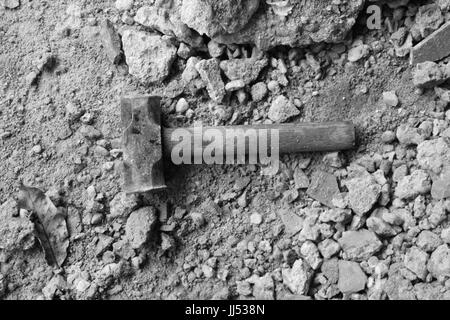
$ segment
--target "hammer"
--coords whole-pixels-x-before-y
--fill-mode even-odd
[[[178,142],[173,140],[173,134],[177,129],[161,127],[160,106],[160,97],[152,96],[131,96],[121,98],[121,117],[124,130],[123,135],[124,167],[124,192],[129,193],[137,193],[162,190],[166,188],[164,176],[163,156],[171,155]],[[223,138],[229,130],[237,130],[234,132],[245,132],[250,129],[259,132],[276,131],[279,138],[279,154],[303,152],[334,151],[350,149],[354,147],[355,141],[355,128],[351,122],[331,122],[327,123],[307,123],[233,126],[219,127],[204,127],[204,131],[211,129],[218,136],[212,138]],[[212,140],[200,136],[200,146],[192,145],[190,157],[195,157],[202,154],[203,150],[210,144]],[[223,154],[227,153],[230,143],[234,151],[238,149],[236,139],[228,139],[216,152]],[[250,143],[250,139],[245,139],[245,146],[244,151],[246,156],[255,156],[255,148]],[[193,136],[198,135],[194,128],[182,128]],[[262,146],[270,150],[271,145],[266,143]]]

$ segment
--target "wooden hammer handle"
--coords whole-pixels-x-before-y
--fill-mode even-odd
[[[202,149],[212,141],[204,139],[204,133],[210,129],[215,129],[216,135],[220,134],[224,142],[222,151],[225,153],[226,147],[232,145],[236,148],[236,139],[230,139],[227,133],[231,131],[238,132],[247,132],[252,129],[257,131],[266,130],[270,133],[271,130],[278,130],[279,140],[279,154],[303,152],[336,151],[350,149],[354,147],[355,143],[355,130],[354,125],[350,122],[328,122],[323,123],[308,123],[286,124],[254,125],[238,126],[216,127],[202,127],[202,136],[197,138],[202,142]],[[164,128],[162,134],[162,142],[165,155],[170,155],[173,149],[181,140],[174,139],[174,133],[181,129]],[[189,128],[182,128],[193,137],[191,150],[195,153],[194,137],[200,133],[192,127]],[[249,148],[248,143],[250,139],[246,139],[246,154],[255,150],[255,148]],[[269,137],[267,147],[270,151],[270,144],[271,140]]]

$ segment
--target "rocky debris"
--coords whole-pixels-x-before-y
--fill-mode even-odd
[[[282,269],[282,274],[283,282],[289,289],[293,294],[306,295],[309,289],[309,286],[313,275],[313,271],[306,262],[301,259],[296,260],[291,268]]]
[[[349,191],[348,196],[349,203],[351,208],[357,215],[362,216],[371,210],[374,205],[378,200],[381,193],[381,186],[377,182],[375,178],[363,168],[354,171],[354,176],[349,179],[345,183]]]
[[[300,249],[300,252],[302,256],[312,269],[317,270],[321,265],[323,260],[322,259],[320,255],[319,249],[317,247],[314,243],[310,241],[305,241],[307,242],[304,242]]]
[[[152,207],[143,207],[131,213],[127,220],[125,228],[126,239],[128,240],[131,245],[132,249],[140,249],[148,240],[157,220],[156,212]]]
[[[298,189],[306,189],[309,187],[310,183],[308,176],[306,174],[301,168],[297,167],[296,167],[294,171],[294,179],[295,187]]]
[[[3,250],[7,255],[16,250],[20,251],[29,249],[35,244],[34,229],[34,225],[30,220],[24,217],[17,217],[19,210],[14,200],[10,199],[0,206],[0,219],[3,223],[0,223],[0,254]]]
[[[437,139],[425,141],[418,146],[417,151],[417,160],[422,169],[429,170],[435,174],[440,174],[444,168],[448,168],[450,161],[450,147],[448,143],[442,138]]]
[[[401,144],[408,145],[417,145],[424,141],[425,139],[425,135],[422,131],[421,129],[417,128],[411,127],[405,124],[401,124],[397,129],[396,134],[397,138]]]
[[[0,3],[6,8],[9,9],[17,9],[20,5],[20,0],[4,0]]]
[[[433,199],[438,200],[444,200],[442,199],[450,198],[450,168],[446,168],[440,175],[433,178],[433,182],[431,192]]]
[[[325,259],[329,259],[340,251],[340,245],[335,241],[331,239],[326,239],[324,240],[318,244],[318,248],[321,254],[324,258]]]
[[[274,300],[275,284],[274,280],[270,274],[267,274],[261,277],[254,275],[248,279],[246,280],[251,284],[253,284],[253,288],[252,293],[256,300]]]
[[[429,193],[431,189],[431,180],[429,175],[426,171],[422,170],[416,170],[410,175],[406,176],[399,181],[397,186],[395,189],[395,196],[401,199],[409,199],[417,197],[417,196]]]
[[[185,98],[180,98],[177,103],[175,108],[176,112],[181,114],[185,112],[189,109],[189,105]]]
[[[177,47],[172,43],[168,37],[130,29],[124,31],[122,35],[123,48],[129,69],[129,73],[135,77],[144,84],[148,84],[163,81],[169,74],[172,64],[176,57],[177,53]]]
[[[392,226],[387,222],[385,220],[385,216],[384,212],[390,212],[384,208],[379,208],[373,212],[371,216],[367,219],[366,224],[369,230],[373,231],[375,233],[379,236],[383,238],[392,237],[398,234],[401,230],[401,228],[396,226]]]
[[[250,223],[256,225],[260,225],[262,222],[262,216],[258,213],[254,213],[250,215]]]
[[[340,192],[337,182],[336,177],[333,175],[323,171],[315,171],[311,178],[311,183],[307,191],[307,195],[325,205],[331,208],[334,207],[332,201],[335,196]]]
[[[414,273],[420,279],[424,280],[428,273],[427,268],[428,254],[416,247],[411,247],[406,253],[404,260],[405,267]]]
[[[195,30],[202,35],[204,34],[211,38],[215,38],[217,35],[234,33],[239,31],[248,23],[250,19],[259,7],[259,0],[253,0],[247,1],[243,0],[239,0],[232,2],[227,2],[212,0],[205,1],[199,0],[183,0],[181,8],[181,20],[189,27]]]
[[[224,99],[225,95],[225,86],[221,77],[220,72],[219,64],[218,60],[213,58],[208,60],[202,60],[197,63],[195,67],[203,81],[206,83],[208,93],[211,99],[215,102],[220,103]]]
[[[235,80],[228,82],[225,86],[225,90],[228,92],[232,92],[240,90],[244,88],[245,86],[245,84],[243,80]]]
[[[439,235],[433,232],[428,230],[424,230],[418,235],[417,239],[416,244],[418,247],[426,252],[431,252],[433,251],[442,244],[442,241]]]
[[[386,105],[390,107],[397,107],[399,103],[399,100],[395,91],[385,91],[387,92],[383,92],[383,101],[385,104]]]
[[[429,260],[427,266],[428,271],[437,279],[444,277],[450,277],[450,249],[447,244],[443,244],[436,249],[431,255]]]
[[[133,6],[133,4],[134,0],[116,0],[115,5],[116,9],[120,11],[125,11],[130,10]]]
[[[341,247],[344,252],[346,258],[351,260],[360,261],[366,260],[376,253],[381,249],[382,245],[381,241],[378,238],[373,232],[365,229],[357,231],[345,231],[342,236],[338,241]]]
[[[370,51],[370,47],[367,45],[362,44],[351,48],[348,52],[348,60],[351,62],[356,62],[360,60],[365,57],[367,57]]]
[[[324,0],[317,3],[317,6],[311,6],[305,5],[300,2],[290,3],[291,9],[287,15],[280,15],[280,11],[271,9],[277,6],[278,2],[272,2],[272,6],[261,7],[241,30],[234,33],[223,32],[214,36],[215,40],[221,43],[232,44],[255,44],[259,49],[266,50],[281,45],[288,45],[292,47],[303,47],[311,44],[324,42],[329,43],[335,43],[344,39],[347,33],[355,23],[356,18],[364,3],[363,1],[340,2],[338,11],[329,11],[325,8],[332,4],[330,0]],[[208,16],[208,11],[201,7],[194,11],[191,6],[191,16],[197,15]],[[201,33],[205,32],[204,21],[199,30],[193,24],[189,25]],[[188,3],[191,1],[184,1],[183,5]]]
[[[123,57],[122,44],[121,39],[116,30],[114,26],[110,20],[107,19],[102,22],[101,27],[101,37],[103,42],[103,46],[106,52],[108,59],[114,64],[118,64],[122,61]]]
[[[448,41],[446,41],[450,36],[450,22],[447,22],[437,30],[430,35],[425,39],[416,45],[412,50],[411,56],[412,64],[422,63],[426,61],[438,61],[450,55],[450,45]]]
[[[180,10],[181,0],[177,0],[163,5],[144,6],[138,9],[134,18],[135,22],[146,27],[160,32],[165,35],[177,38],[179,40],[185,42],[194,47],[200,47],[204,41],[199,34],[192,30],[182,22]]]
[[[251,96],[253,101],[257,102],[261,101],[266,97],[268,92],[267,85],[263,82],[257,82],[259,83],[255,83],[251,88]]]
[[[220,62],[220,67],[229,80],[241,80],[247,85],[248,85],[255,81],[258,77],[263,68],[267,66],[268,62],[268,59],[264,54],[261,58],[257,57],[238,59],[225,60]]]
[[[444,82],[450,75],[446,75],[442,69],[436,62],[427,61],[422,63],[418,63],[413,70],[413,82],[416,87],[425,89],[428,88],[432,88]]]
[[[416,38],[420,35],[423,39],[429,36],[443,24],[444,20],[442,13],[438,5],[434,3],[422,6],[420,6],[415,18],[415,23],[413,26],[411,31]],[[419,35],[416,35],[418,31]]]
[[[344,160],[341,156],[339,152],[331,152],[324,155],[324,157],[322,159],[323,163],[328,166],[334,168],[342,168],[344,164]]]
[[[118,192],[109,204],[110,209],[110,213],[108,217],[111,220],[116,218],[127,219],[130,214],[137,208],[139,204],[137,195],[133,194],[128,195],[123,192]]]
[[[279,211],[279,215],[285,227],[285,231],[289,234],[291,235],[295,235],[296,234],[302,230],[303,226],[304,219],[298,215],[291,209],[287,208],[284,208]]]
[[[337,284],[340,291],[344,294],[349,294],[356,293],[363,290],[365,288],[367,281],[367,277],[363,271],[358,263],[350,261],[339,260],[338,264],[339,272],[339,279]]]
[[[281,95],[274,98],[270,108],[268,114],[269,119],[275,122],[279,122],[280,123],[285,122],[291,118],[300,114],[300,112],[291,101],[284,96]]]

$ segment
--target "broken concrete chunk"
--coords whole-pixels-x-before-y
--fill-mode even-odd
[[[294,171],[294,179],[295,187],[298,189],[307,189],[309,186],[310,182],[308,177],[301,168],[297,167],[296,167]]]
[[[420,129],[418,128],[411,127],[406,124],[401,124],[397,129],[396,134],[397,138],[401,144],[408,145],[417,145],[424,141],[425,139],[424,135],[422,134]]]
[[[443,244],[436,249],[431,255],[427,267],[428,271],[436,278],[446,277],[450,277],[450,249],[447,244]]]
[[[434,4],[425,5],[420,7],[416,15],[414,28],[417,28],[423,38],[427,37],[440,27],[444,21],[441,10],[438,5],[433,3]]]
[[[341,260],[338,262],[339,274],[338,287],[341,292],[345,294],[349,294],[356,293],[364,289],[366,285],[367,281],[367,277],[363,271],[358,263],[351,261],[347,261]]]
[[[3,4],[5,8],[10,9],[15,9],[19,7],[20,5],[20,1],[18,0],[3,0]]]
[[[442,70],[439,65],[431,61],[427,61],[422,63],[417,64],[412,72],[413,78],[413,82],[416,87],[425,89],[426,88],[432,88],[444,82],[445,80],[445,76]]]
[[[331,239],[325,239],[325,240],[319,243],[318,248],[320,252],[325,259],[330,259],[333,255],[337,254],[340,250],[341,249],[339,244],[335,241]]]
[[[307,294],[312,277],[314,272],[313,271],[306,262],[301,259],[297,259],[293,264],[292,268],[288,269],[283,269],[282,272],[283,283],[289,288],[292,293],[297,294],[303,295]]]
[[[129,73],[136,77],[142,84],[149,84],[162,81],[168,76],[173,62],[177,54],[177,47],[170,41],[168,37],[151,34],[142,31],[130,30],[125,30],[122,37],[123,49],[125,53],[126,61],[129,67]]]
[[[442,241],[439,235],[433,232],[428,230],[423,230],[418,236],[416,242],[416,244],[418,247],[426,252],[431,252],[433,251],[442,244]]]
[[[274,98],[270,108],[268,114],[269,119],[275,122],[281,123],[286,121],[295,116],[300,114],[300,112],[290,100],[284,96],[281,95]]]
[[[221,61],[220,67],[223,71],[229,80],[243,80],[246,85],[250,84],[256,80],[262,70],[268,63],[268,59],[265,55],[261,59],[253,58],[234,59]]]
[[[304,219],[298,215],[293,211],[293,209],[284,208],[279,211],[280,218],[285,226],[285,230],[288,234],[292,235],[296,234],[302,230],[303,226]]]
[[[415,197],[421,194],[426,194],[430,192],[431,188],[431,180],[429,175],[426,171],[422,170],[415,170],[411,175],[407,176],[400,180],[395,190],[395,196],[401,199],[410,199]]]
[[[348,52],[348,60],[351,62],[356,62],[365,57],[370,53],[370,47],[367,45],[361,44],[361,45],[351,48]]]
[[[447,143],[444,138],[437,138],[439,139],[425,141],[418,145],[417,152],[417,159],[419,164],[423,169],[431,171],[436,174],[440,174],[443,168],[448,167],[450,163],[450,147]]]
[[[351,260],[360,261],[366,260],[381,249],[382,245],[381,241],[378,238],[372,231],[366,230],[361,230],[359,231],[348,231],[344,232],[342,236],[338,241],[347,258]]]
[[[157,220],[157,216],[154,208],[150,207],[143,207],[131,213],[126,223],[125,230],[126,234],[126,238],[129,242],[133,249],[139,249],[146,243],[149,238],[155,224]]]
[[[447,22],[441,27],[413,48],[412,53],[411,60],[413,65],[427,61],[438,61],[450,55],[450,41],[447,40],[450,38],[450,22]]]
[[[202,60],[196,64],[196,69],[200,75],[200,76],[207,86],[207,90],[211,99],[219,104],[225,96],[225,85],[222,79],[220,74],[220,70],[218,60],[213,58],[208,60]]]
[[[101,27],[101,32],[103,44],[108,58],[113,64],[119,64],[123,58],[123,54],[121,46],[122,46],[120,37],[117,32],[113,24],[110,20],[107,19],[102,22]]]
[[[371,210],[376,202],[377,202],[381,192],[381,186],[377,182],[375,178],[369,173],[363,169],[357,172],[354,177],[346,181],[345,184],[349,190],[348,197],[349,202],[350,206],[355,213],[360,216],[364,215]]]
[[[433,182],[431,192],[433,199],[438,200],[442,200],[448,198],[450,198],[450,167],[443,170],[443,171],[440,175],[435,178],[433,178]]]
[[[110,208],[110,214],[108,218],[113,219],[117,218],[121,218],[126,219],[130,214],[133,211],[138,207],[138,197],[134,194],[128,195],[124,192],[120,192],[113,198],[109,204]]]
[[[333,199],[340,191],[338,186],[336,177],[333,175],[323,171],[315,171],[311,178],[311,183],[307,191],[308,196],[331,208],[334,207],[332,201]]]
[[[424,280],[428,273],[427,268],[428,254],[416,247],[411,247],[406,253],[404,257],[404,261],[405,267],[414,273],[420,279]]]

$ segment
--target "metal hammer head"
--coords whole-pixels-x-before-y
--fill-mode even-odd
[[[152,96],[134,96],[121,98],[121,113],[122,125],[124,129],[123,137],[124,165],[124,191],[127,193],[136,193],[161,190],[166,188],[164,177],[161,136],[160,107],[160,98]]]

